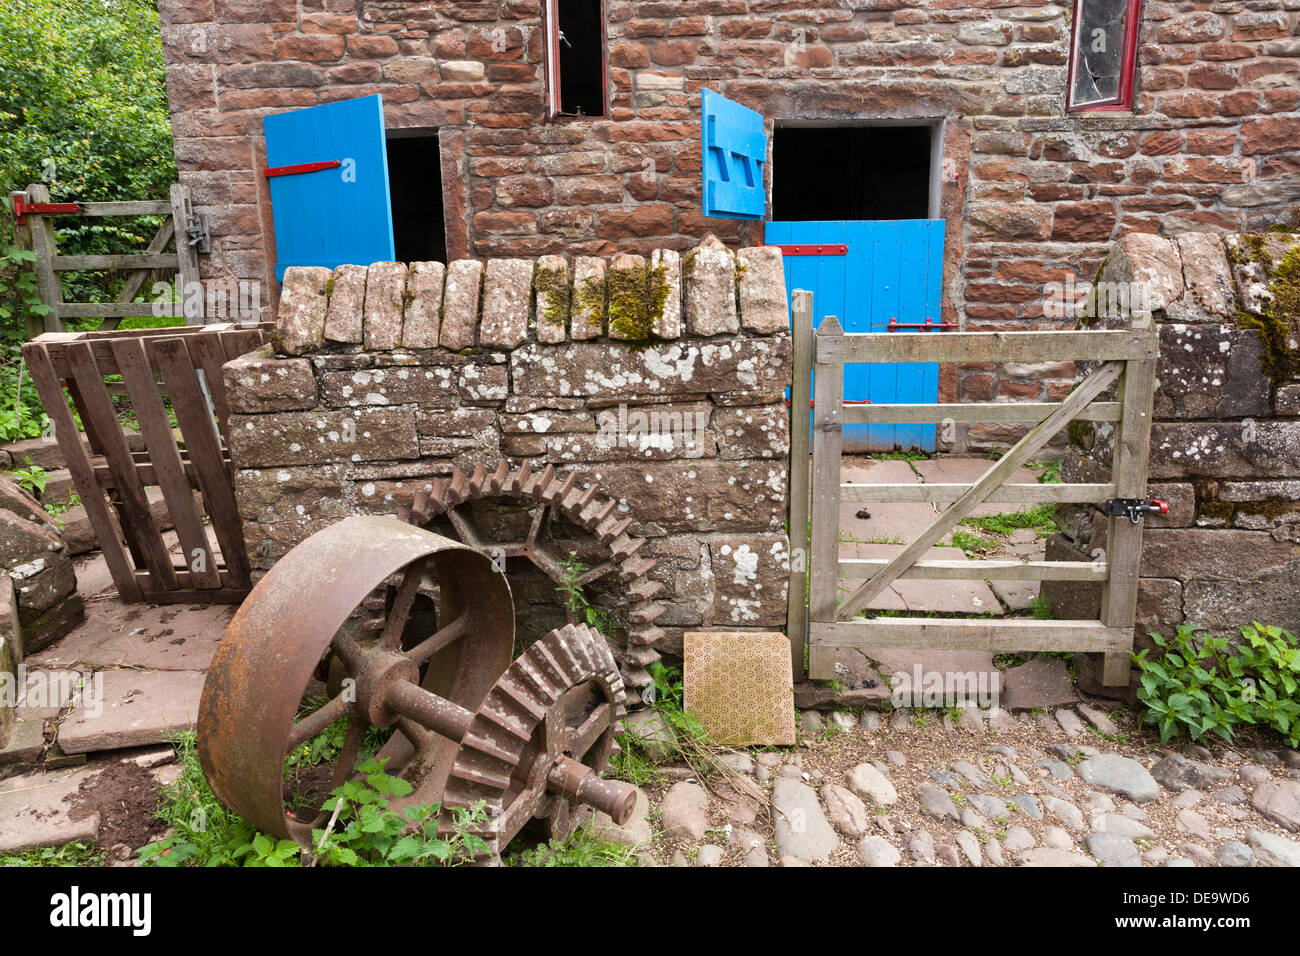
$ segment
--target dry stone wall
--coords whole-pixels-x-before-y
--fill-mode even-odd
[[[658,560],[649,577],[664,584],[656,650],[679,653],[683,628],[773,629],[786,615],[788,415],[783,394],[791,379],[791,346],[780,252],[770,248],[731,251],[711,237],[686,254],[664,249],[642,256],[517,259],[356,266],[287,269],[272,344],[225,365],[235,489],[252,563],[262,570],[313,532],[352,514],[393,514],[454,469],[494,468],[501,459],[576,473],[578,485],[616,499],[618,510],[635,520],[630,532],[649,538],[639,554]],[[522,618],[550,624],[558,608],[552,581],[525,574],[511,579]],[[506,534],[518,516],[479,501],[473,519]],[[618,616],[623,596],[597,589],[596,600]],[[572,528],[554,529],[563,554]]]
[[[1145,519],[1137,631],[1139,648],[1151,629],[1168,634],[1182,622],[1214,636],[1240,637],[1240,628],[1254,619],[1300,633],[1300,235],[1280,231],[1241,235],[1185,234],[1173,240],[1137,233],[1112,244],[1098,283],[1141,283],[1148,295],[1161,340],[1149,464],[1149,493],[1169,502],[1169,514]],[[1070,427],[1071,444],[1062,469],[1065,481],[1107,481],[1115,442],[1111,424],[1077,422]],[[1080,560],[1105,543],[1104,525],[1094,513],[1079,512],[1069,535],[1049,541],[1049,557]],[[1075,586],[1050,588],[1060,617],[1093,616],[1099,597],[1097,590]],[[1089,681],[1090,666],[1080,672]]]

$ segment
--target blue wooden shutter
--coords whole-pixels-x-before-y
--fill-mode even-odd
[[[702,128],[703,214],[712,217],[763,220],[766,209],[766,194],[762,173],[767,148],[763,116],[708,89],[702,89]]]
[[[307,265],[333,267],[345,263],[364,264],[394,260],[395,252],[384,129],[382,97],[374,95],[266,116],[263,120],[267,152],[267,170],[275,229],[276,279],[281,281],[286,267]],[[285,171],[286,167],[323,164],[313,171]]]

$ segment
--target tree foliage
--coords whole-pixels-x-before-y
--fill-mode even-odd
[[[33,183],[46,183],[53,201],[96,201],[164,198],[176,177],[158,13],[154,0],[5,0],[0,6],[0,178],[6,207],[0,225],[0,441],[39,434],[43,417],[29,378],[19,383],[18,347],[30,322],[41,315],[29,256],[18,250],[7,194]],[[154,216],[134,219],[58,219],[57,245],[61,254],[76,255],[141,251],[162,221]],[[65,301],[110,301],[120,288],[125,276],[111,273],[63,273]]]

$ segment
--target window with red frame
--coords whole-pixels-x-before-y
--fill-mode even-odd
[[[1074,0],[1067,108],[1074,111],[1131,109],[1133,101],[1137,39],[1141,13],[1141,0]]]

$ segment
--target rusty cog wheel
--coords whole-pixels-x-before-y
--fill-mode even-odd
[[[567,832],[571,803],[582,802],[606,810],[617,825],[625,823],[634,809],[637,791],[628,784],[600,778],[617,746],[615,739],[626,711],[624,685],[607,641],[592,627],[571,624],[548,633],[511,664],[488,693],[468,729],[448,775],[440,813],[439,830],[452,828],[458,811],[483,805],[491,825],[482,833],[496,855],[533,819],[544,821],[551,838],[562,838]]]
[[[527,559],[559,586],[565,582],[564,561],[546,538],[552,518],[558,514],[593,537],[607,553],[607,557],[576,580],[583,587],[608,576],[615,576],[626,588],[628,627],[626,645],[612,647],[631,701],[638,690],[654,683],[646,668],[661,657],[652,645],[666,635],[655,623],[667,607],[653,599],[663,586],[647,577],[657,562],[638,553],[647,540],[627,533],[634,519],[617,514],[617,500],[598,495],[596,486],[578,488],[576,472],[561,477],[550,464],[537,473],[527,461],[516,469],[503,459],[490,471],[480,462],[470,476],[455,468],[450,478],[436,480],[431,491],[417,491],[409,508],[399,511],[399,517],[421,527],[444,515],[462,542],[485,553]],[[494,542],[477,527],[465,504],[494,497],[534,503],[529,529],[521,540]]]

